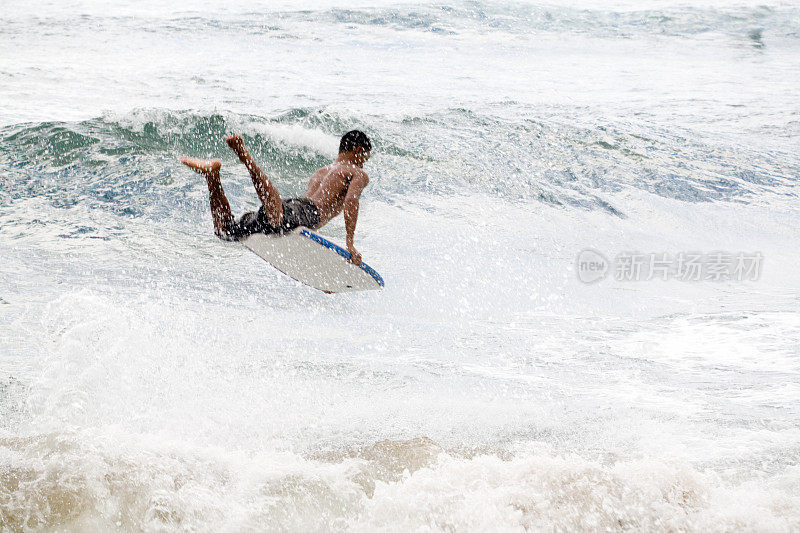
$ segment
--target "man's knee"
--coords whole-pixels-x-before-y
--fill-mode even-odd
[[[220,240],[229,241],[236,240],[237,226],[234,219],[231,217],[220,219],[215,225],[214,232]]]
[[[239,236],[233,232],[222,230],[215,230],[215,234],[220,240],[228,242],[237,241]]]

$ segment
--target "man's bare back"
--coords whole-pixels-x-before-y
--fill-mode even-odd
[[[271,232],[306,225],[316,230],[344,211],[348,250],[352,255],[351,261],[357,265],[361,264],[361,256],[354,246],[354,234],[358,215],[360,195],[370,181],[362,166],[370,158],[371,142],[362,132],[354,130],[342,136],[338,157],[333,163],[316,171],[310,179],[306,189],[306,198],[283,201],[275,186],[258,166],[244,145],[243,139],[237,135],[227,138],[226,142],[248,169],[262,206],[258,214],[246,213],[239,222],[235,221],[219,178],[220,161],[181,158],[181,162],[206,177],[215,232],[219,238],[235,240],[250,232],[263,231]]]
[[[352,216],[357,218],[360,194],[369,182],[367,174],[359,166],[347,161],[341,161],[337,161],[316,171],[310,179],[306,189],[306,197],[313,201],[318,207],[320,211],[321,225],[325,224],[345,209],[345,220],[349,219],[347,210],[354,210]]]

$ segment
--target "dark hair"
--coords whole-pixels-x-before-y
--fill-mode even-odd
[[[358,130],[351,130],[343,135],[340,142],[339,153],[354,151],[358,147],[362,147],[365,151],[369,151],[373,148],[371,142],[364,132]]]

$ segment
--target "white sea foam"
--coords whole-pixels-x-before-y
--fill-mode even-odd
[[[266,126],[259,124],[254,126],[255,131],[266,135],[289,147],[296,147],[309,148],[330,158],[338,152],[339,139],[335,136],[317,129],[310,129],[297,125],[287,125],[273,124]]]
[[[427,530],[490,530],[518,531],[543,528],[593,530],[789,530],[796,527],[797,494],[750,483],[728,489],[712,475],[700,473],[685,463],[648,460],[609,464],[539,451],[505,451],[503,459],[494,454],[445,451],[429,440],[384,441],[337,455],[298,456],[293,454],[255,455],[194,448],[154,438],[137,442],[122,441],[119,435],[51,434],[19,439],[4,439],[0,461],[7,473],[29,488],[21,499],[3,491],[5,524],[15,529],[25,524],[38,528],[64,525],[85,531],[121,530],[204,529],[226,530],[259,529],[388,531]]]

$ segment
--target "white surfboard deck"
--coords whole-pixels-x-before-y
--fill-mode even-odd
[[[348,261],[351,256],[349,252],[306,228],[300,227],[288,233],[281,235],[253,234],[241,240],[244,245],[284,274],[302,283],[327,293],[334,293],[381,289],[384,285],[383,279],[376,271],[364,263],[359,267]]]

